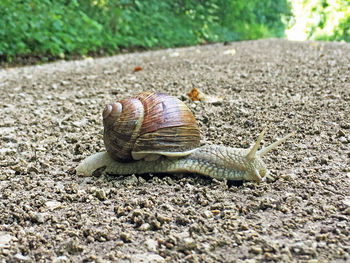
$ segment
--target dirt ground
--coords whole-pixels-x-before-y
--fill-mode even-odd
[[[74,61],[0,70],[0,262],[258,262],[350,262],[350,43],[292,42],[284,40],[261,40],[156,51]],[[181,99],[190,107],[199,123],[203,144],[222,144],[245,149],[254,142],[264,127],[269,127],[262,144],[266,145],[295,130],[297,135],[263,158],[276,181],[259,183],[243,182],[237,184],[189,174],[113,176],[107,175],[85,178],[74,175],[74,169],[82,159],[103,149],[101,112],[106,104],[144,90],[167,92]],[[221,103],[192,103],[185,94],[194,87],[206,93],[224,97]],[[142,71],[134,72],[136,66],[142,67]]]

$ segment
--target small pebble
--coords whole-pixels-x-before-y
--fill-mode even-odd
[[[213,213],[211,211],[207,210],[206,209],[203,213],[203,216],[208,219],[213,217]]]
[[[189,237],[188,238],[184,238],[184,243],[183,243],[185,248],[187,249],[191,249],[195,247],[196,245],[195,240],[193,238]]]
[[[145,242],[145,244],[147,248],[150,252],[156,252],[157,250],[158,242],[156,240],[152,239],[147,239]]]
[[[130,256],[130,262],[133,263],[161,263],[165,262],[164,258],[157,254],[153,253],[145,253],[141,254],[134,254]]]
[[[151,224],[153,229],[157,230],[161,229],[161,223],[157,220],[152,220]]]
[[[99,189],[95,191],[97,192],[95,193],[97,198],[102,201],[107,200],[107,197],[105,191],[103,189]]]
[[[339,130],[338,129],[337,135],[338,137],[342,137],[346,135],[344,132],[345,131]]]
[[[147,231],[151,229],[151,225],[148,223],[143,223],[138,229],[142,231]]]
[[[10,242],[14,237],[12,236],[8,233],[4,232],[0,232],[0,248],[5,247],[7,247],[8,246]]]
[[[253,246],[252,246],[250,250],[252,253],[257,254],[261,254],[263,251],[261,247]]]
[[[13,257],[20,262],[31,262],[31,258],[29,256],[25,256],[21,254],[18,253]]]
[[[56,201],[52,200],[54,201],[49,201],[45,202],[45,206],[52,211],[53,210],[57,209],[62,207],[62,206],[61,202]]]
[[[39,172],[39,170],[34,166],[30,165],[27,170],[28,173],[34,172],[32,173],[38,174]]]
[[[69,258],[66,256],[59,256],[53,259],[53,263],[66,263],[70,262]]]
[[[120,236],[121,240],[126,243],[130,243],[131,242],[131,238],[130,234],[126,233],[122,233]]]

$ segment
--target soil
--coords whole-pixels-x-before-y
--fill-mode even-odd
[[[107,57],[0,70],[0,256],[1,262],[230,262],[350,262],[350,43],[294,42],[273,39],[164,50]],[[293,131],[297,134],[264,158],[266,165],[276,180],[262,183],[242,182],[237,184],[189,174],[154,174],[123,176],[103,175],[85,178],[75,175],[74,169],[82,159],[103,149],[101,112],[107,103],[144,90],[151,90],[169,93],[183,100],[194,113],[201,129],[202,144],[222,144],[245,149],[253,143],[263,128],[269,127],[262,144],[267,145]],[[223,97],[223,101],[217,103],[191,102],[186,95],[194,87],[205,93]]]

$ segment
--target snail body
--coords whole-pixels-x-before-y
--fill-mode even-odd
[[[102,152],[94,154],[83,161],[76,169],[77,175],[90,176],[97,170],[103,168],[105,173],[122,175],[133,174],[158,173],[169,173],[186,172],[200,174],[213,178],[230,180],[235,181],[243,180],[250,181],[264,181],[269,175],[266,166],[262,160],[262,156],[276,147],[288,139],[293,133],[258,151],[254,148],[259,145],[265,130],[260,135],[255,145],[250,149],[233,148],[221,145],[212,145],[202,146],[196,149],[189,155],[175,159],[171,158],[163,157],[158,160],[148,161],[142,160],[126,163],[115,161],[108,152]]]
[[[156,173],[169,173],[186,172],[200,174],[218,179],[257,181],[262,181],[269,177],[267,168],[262,159],[265,154],[274,149],[289,138],[294,133],[289,134],[283,138],[264,148],[258,150],[266,129],[262,131],[253,147],[249,149],[234,148],[221,145],[211,145],[199,146],[199,132],[198,125],[192,123],[195,119],[188,109],[181,101],[177,102],[175,97],[175,104],[181,102],[180,110],[181,114],[177,115],[173,119],[177,121],[175,125],[163,123],[167,120],[171,122],[172,118],[169,119],[160,116],[165,116],[159,113],[164,109],[169,112],[166,105],[163,105],[164,99],[156,100],[156,105],[158,117],[155,117],[154,122],[158,118],[164,118],[157,123],[158,129],[152,130],[149,134],[140,132],[148,140],[139,140],[146,144],[140,148],[136,143],[137,148],[133,145],[128,153],[123,146],[129,142],[122,142],[122,146],[112,147],[106,145],[107,152],[103,152],[97,153],[87,158],[77,166],[76,171],[77,175],[90,176],[97,170],[103,169],[104,173],[122,175],[133,174]],[[117,108],[123,108],[127,104],[122,101],[121,106],[115,103],[107,106],[103,112],[105,130],[104,135],[105,144],[112,142],[115,138],[111,139],[107,137],[120,126],[124,127],[135,126],[137,130],[143,130],[140,127],[145,120],[141,121],[138,119],[130,124],[124,124],[118,119],[121,114]],[[135,96],[138,97],[158,97],[157,93],[147,93]],[[115,153],[119,148],[120,148],[123,154],[126,153],[123,160],[120,154],[115,157]],[[126,135],[134,141],[130,144],[134,144],[139,139],[135,139],[136,135]],[[150,110],[146,110],[143,114],[149,116],[145,119],[150,118]],[[128,113],[128,117],[135,115],[139,116],[139,113]],[[174,106],[170,112],[177,111],[178,106]],[[117,121],[106,120],[107,117],[115,119],[117,115]],[[147,143],[155,145],[157,148],[148,147]],[[157,142],[159,134],[160,135],[162,144]],[[157,137],[155,142],[150,142],[153,137]],[[181,121],[182,116],[185,116],[186,121]],[[111,124],[117,123],[116,128]],[[183,139],[185,141],[184,145],[181,144]],[[175,132],[170,131],[175,127]],[[173,102],[173,96],[170,100]]]

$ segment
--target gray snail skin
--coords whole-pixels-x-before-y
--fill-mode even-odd
[[[291,137],[294,133],[289,134],[283,138],[268,146],[258,150],[266,129],[262,131],[253,147],[246,149],[234,148],[221,145],[212,145],[200,146],[200,132],[194,117],[185,104],[176,98],[166,94],[150,92],[142,92],[134,97],[125,99],[106,106],[103,113],[104,125],[104,140],[107,151],[94,154],[81,162],[76,168],[76,174],[84,176],[91,176],[97,170],[103,168],[105,173],[119,175],[154,173],[172,173],[185,172],[205,175],[214,178],[234,181],[241,180],[260,182],[270,178],[266,166],[262,160],[263,156]]]

